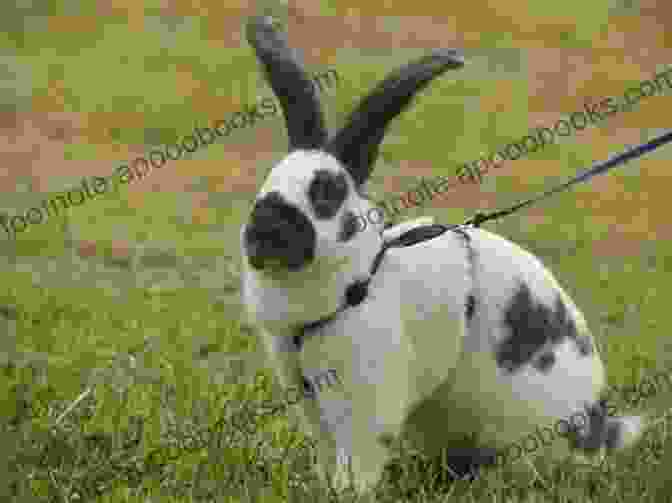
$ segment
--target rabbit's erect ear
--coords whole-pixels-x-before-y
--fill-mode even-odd
[[[432,52],[395,70],[382,81],[367,96],[362,99],[348,118],[344,126],[329,142],[325,149],[343,163],[358,184],[363,183],[369,176],[377,157],[379,146],[382,141],[387,125],[395,117],[409,104],[416,93],[421,90],[433,79],[449,69],[461,68],[464,64],[463,58],[454,50],[442,49]]]
[[[302,149],[316,149],[322,147],[328,135],[319,101],[313,83],[307,75],[296,52],[289,48],[286,38],[273,26],[271,17],[259,16],[251,19],[248,23],[246,29],[247,40],[254,49],[263,67],[268,81],[279,100],[284,114],[290,143],[289,150]]]

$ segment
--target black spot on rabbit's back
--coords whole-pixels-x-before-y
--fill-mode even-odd
[[[505,311],[504,324],[509,330],[510,335],[499,344],[496,350],[496,359],[498,366],[512,372],[517,371],[526,364],[531,363],[537,352],[548,344],[555,346],[569,339],[579,346],[577,342],[578,336],[576,324],[559,294],[551,306],[534,297],[528,285],[522,282]],[[549,370],[554,363],[552,358],[543,357],[539,363],[543,370]]]
[[[325,219],[332,218],[336,214],[348,195],[348,187],[345,175],[342,173],[335,173],[322,169],[316,171],[308,189],[308,198],[311,204],[316,217],[319,219]]]

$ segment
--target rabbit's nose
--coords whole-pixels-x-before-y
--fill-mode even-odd
[[[245,240],[246,252],[251,266],[256,269],[263,269],[269,267],[279,267],[291,270],[298,270],[313,260],[316,246],[316,233],[310,220],[297,208],[286,202],[278,192],[271,192],[257,202],[252,212],[249,224],[245,227]]]

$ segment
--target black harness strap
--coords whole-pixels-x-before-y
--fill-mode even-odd
[[[358,305],[365,300],[368,294],[368,289],[371,279],[377,272],[387,251],[391,248],[406,247],[435,238],[450,230],[460,233],[467,241],[470,239],[467,233],[458,225],[429,224],[410,229],[397,238],[384,242],[382,247],[373,260],[368,278],[364,280],[358,280],[347,287],[345,294],[345,302],[335,313],[323,318],[300,326],[300,335],[294,336],[294,344],[300,350],[307,332],[318,329],[331,321],[339,314],[347,309]]]
[[[359,280],[348,286],[345,293],[345,302],[334,314],[299,327],[300,335],[294,337],[295,345],[300,349],[307,332],[314,330],[332,321],[338,314],[351,307],[359,305],[368,295],[368,287],[372,277],[377,271],[388,248],[411,246],[420,242],[434,238],[450,230],[460,233],[468,243],[470,239],[464,228],[469,227],[477,228],[484,222],[506,216],[549,196],[553,194],[567,189],[573,185],[587,180],[599,174],[605,173],[612,168],[648,153],[663,145],[672,141],[672,129],[646,143],[637,146],[603,161],[596,163],[589,169],[566,182],[539,195],[516,204],[509,208],[488,213],[476,212],[474,216],[461,224],[450,225],[436,224],[426,225],[413,228],[393,240],[384,242],[383,246],[374,259],[370,271],[370,276],[365,280]]]

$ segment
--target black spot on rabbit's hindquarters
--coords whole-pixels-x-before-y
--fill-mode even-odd
[[[569,339],[573,340],[577,346],[577,350],[584,356],[593,352],[589,338],[578,335],[576,324],[560,295],[557,295],[554,305],[549,305],[535,297],[527,284],[521,283],[516,293],[512,296],[508,307],[505,312],[504,322],[510,331],[510,335],[499,344],[496,351],[496,360],[499,367],[505,369],[511,373],[518,371],[525,365],[531,363],[542,348],[547,345],[556,346]],[[537,362],[542,367],[538,370],[550,369],[554,360],[554,356],[542,355]]]

